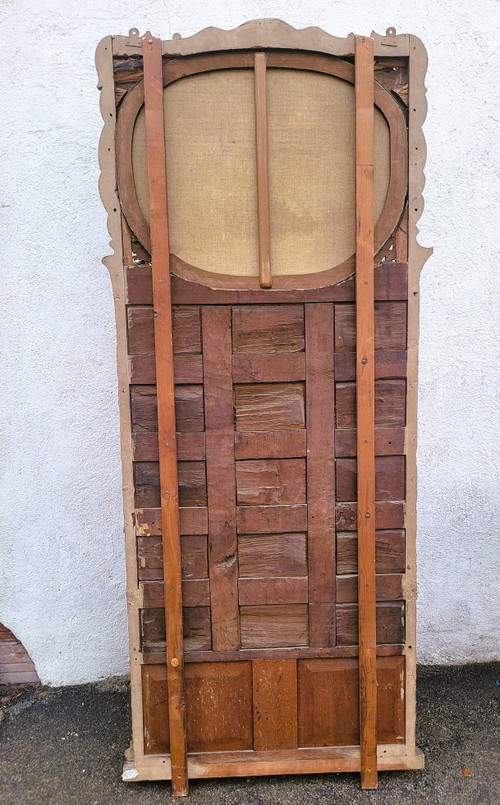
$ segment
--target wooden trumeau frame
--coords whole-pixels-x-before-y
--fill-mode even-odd
[[[98,47],[96,57],[104,125],[99,148],[101,196],[107,211],[112,254],[104,259],[112,280],[116,317],[132,700],[132,741],[123,772],[124,781],[172,779],[174,794],[186,794],[187,778],[360,770],[364,787],[375,787],[377,770],[422,768],[424,758],[415,745],[416,437],[419,272],[431,251],[417,244],[417,224],[423,208],[426,51],[418,38],[388,29],[384,36],[335,38],[317,28],[297,30],[278,20],[260,20],[230,31],[207,29],[190,38],[161,42],[132,28],[128,36],[105,37]],[[363,108],[371,94],[389,123],[391,140],[390,185],[382,216],[370,233],[369,170],[370,135],[363,152],[364,122],[358,133],[358,235],[356,255],[321,273],[273,276],[270,264],[265,74],[272,66],[342,75],[357,88],[357,120],[367,119]],[[186,75],[240,66],[255,68],[259,254],[259,269],[255,278],[213,274],[167,253],[165,176],[150,161],[157,144],[163,86]],[[307,490],[290,479],[297,500],[310,499],[309,521],[304,503],[276,506],[275,517],[293,518],[288,577],[270,584],[254,577],[253,533],[267,516],[264,506],[249,506],[240,485],[257,459],[265,472],[272,454],[243,425],[227,453],[233,416],[231,383],[225,390],[226,370],[243,396],[256,380],[263,394],[270,380],[288,383],[294,395],[303,383],[316,393],[306,398],[307,432],[297,418],[294,430],[265,432],[285,479],[305,461],[308,440]],[[302,717],[275,698],[274,710],[266,704],[279,686],[287,697],[301,685],[301,702],[322,668],[336,668],[348,685],[357,674],[359,654],[361,743],[333,736],[329,745],[315,744],[313,725],[302,720],[297,740],[290,718]],[[230,667],[241,669],[226,690],[253,685],[253,718],[231,745],[212,746],[200,725],[195,749],[189,746],[189,732],[198,716],[188,699],[188,750],[185,756],[183,680],[190,690],[211,690],[210,669]],[[278,314],[282,304],[300,341],[293,311],[304,305],[304,345],[274,356],[240,352],[228,335],[250,305],[265,308],[271,303]],[[155,235],[140,210],[133,181],[131,154],[133,126],[144,100],[143,50],[156,52],[153,99],[146,114],[150,198],[160,199]],[[297,616],[308,607],[309,636],[304,644],[297,620],[294,643],[269,648],[248,642],[264,588],[272,607],[290,594]],[[168,344],[170,310],[168,287],[178,310],[199,310],[199,344],[163,357],[151,344],[150,318],[154,293],[156,343]],[[382,680],[403,674],[404,711],[398,718],[403,733],[384,739],[384,715],[376,728],[374,660]],[[364,405],[358,411],[358,433],[353,420],[353,381],[364,384],[377,403],[385,393],[404,395],[405,421],[375,426]],[[178,513],[181,537],[196,568],[182,582],[185,612],[194,622],[183,653],[175,612],[180,605],[175,538]],[[176,472],[176,452],[181,475],[186,458],[193,473],[206,460],[206,479],[199,478],[198,495],[207,502],[176,505],[170,495]],[[172,414],[173,375],[190,396],[188,432],[161,431]],[[157,645],[163,601],[172,620],[166,658],[144,641],[144,619],[154,612]],[[317,550],[324,536],[335,520],[337,577],[325,579]],[[404,494],[396,500],[373,496],[385,463],[403,480]],[[389,334],[387,346],[377,349],[383,305],[393,305],[392,333],[404,332],[404,345]],[[301,529],[317,535],[310,546],[309,597],[303,600]],[[138,506],[137,493],[144,481],[133,470],[154,474],[160,457],[160,499],[146,487],[145,506]],[[353,604],[357,600],[355,568],[359,566],[359,605],[367,604],[371,633],[362,626],[359,653]],[[330,365],[334,370],[342,425],[319,427],[334,404]],[[313,507],[322,485],[335,484],[339,494],[331,510]],[[153,425],[137,429],[137,404],[149,424],[155,416],[156,393],[168,416],[160,415],[159,443]],[[164,541],[167,595],[156,571],[148,577],[149,567],[157,567],[164,529],[170,537]],[[392,547],[391,564],[379,576],[375,563],[388,539]],[[204,384],[204,432],[195,423],[199,384]],[[232,557],[236,549],[249,569],[239,584]],[[372,58],[368,49],[373,48],[375,83],[359,77]],[[352,471],[357,461],[358,510],[352,500]],[[207,646],[205,614],[212,609],[211,644]],[[212,555],[204,560],[201,539],[212,540]],[[374,639],[375,625],[397,636]],[[217,516],[224,530],[226,544],[218,544]],[[358,524],[360,562],[356,565],[355,520]],[[280,734],[280,743],[268,744],[269,730]],[[405,619],[404,634],[397,631],[398,610]],[[131,349],[133,338],[145,339],[148,346]],[[237,465],[239,474],[235,490],[230,468]],[[355,302],[358,311],[357,338],[353,314]],[[227,478],[218,491],[213,478]],[[343,346],[334,348],[334,337],[344,339]],[[393,66],[401,82],[389,77]],[[331,639],[333,627],[343,640]],[[238,621],[238,598],[244,621]],[[151,722],[152,707],[160,721]]]

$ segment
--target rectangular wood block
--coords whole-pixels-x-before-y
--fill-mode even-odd
[[[144,721],[144,754],[166,754],[170,751],[169,734],[168,700],[167,683],[167,669],[165,664],[154,664],[141,666],[142,682],[142,697]]]
[[[298,726],[297,667],[297,661],[293,659],[287,660],[271,660],[255,660],[252,663],[253,697],[254,750],[259,751],[295,748],[298,744],[297,730]]]
[[[305,368],[304,353],[283,354],[249,355],[248,354],[234,355],[232,363],[233,383],[270,382],[290,382],[304,380]]]
[[[375,304],[375,350],[406,350],[406,302],[378,301]],[[344,305],[335,305],[335,352],[355,351],[356,343],[356,326],[355,305],[348,304]]]
[[[402,379],[393,379],[389,380],[375,380],[375,427],[401,427],[405,425],[406,411],[406,381]],[[336,383],[336,428],[354,428],[356,424],[356,387],[354,383]]]
[[[233,327],[233,353],[272,353],[295,352],[304,350],[304,310],[302,305],[270,305],[257,306],[253,305],[234,306],[232,315]]]
[[[376,573],[405,573],[405,533],[403,529],[395,529],[393,530],[382,530],[376,531]],[[338,575],[357,573],[357,532],[337,532],[337,571]]]
[[[406,377],[407,371],[407,355],[405,350],[380,350],[375,353],[375,380],[390,378],[402,378]],[[337,381],[355,381],[356,373],[354,352],[339,352],[335,354],[335,376]]]
[[[163,565],[162,536],[157,535],[153,536],[137,536],[138,576],[139,581],[151,581],[163,579]],[[207,543],[207,536],[181,536],[181,556],[182,578],[200,579],[208,577]]]
[[[306,429],[302,430],[283,430],[273,431],[235,432],[235,459],[257,459],[302,457],[306,455]]]
[[[307,530],[307,507],[304,503],[295,505],[255,506],[238,506],[237,511],[237,528],[239,534],[302,532]]]
[[[403,500],[405,496],[405,458],[401,455],[396,456],[377,456],[375,460],[375,496],[377,500]],[[336,462],[336,500],[341,501],[355,501],[357,496],[357,464],[355,458],[338,458]]]
[[[340,746],[359,745],[359,700],[358,659],[306,659],[298,661],[299,713],[299,746]],[[401,656],[377,657],[377,741],[381,744],[404,743],[405,705],[404,666],[405,658]]]
[[[404,642],[405,632],[405,606],[404,601],[389,601],[377,603],[377,644],[396,644]],[[337,626],[337,645],[358,645],[358,609],[356,604],[338,604],[336,608]]]
[[[307,539],[305,533],[278,534],[240,535],[238,539],[238,562],[240,578],[245,577],[307,576],[307,562],[306,551]]]
[[[186,704],[188,752],[207,752],[245,750],[252,749],[253,728],[252,723],[252,670],[250,661],[243,662],[191,663],[184,666]]]
[[[264,460],[253,460],[237,461],[236,467],[237,505],[274,505],[294,503],[306,503],[305,459],[266,459]]]
[[[377,456],[388,455],[399,455],[404,453],[405,431],[402,427],[399,428],[375,428],[375,452]],[[337,458],[344,457],[355,457],[357,453],[356,429],[337,429],[335,432],[335,454]]]
[[[239,589],[239,605],[263,605],[308,603],[308,577],[284,577],[282,578],[240,578],[238,583]]]
[[[303,429],[305,425],[304,388],[303,383],[263,384],[237,385],[234,389],[234,403],[237,431],[266,431],[296,429]]]
[[[240,606],[241,636],[241,648],[267,648],[289,646],[308,646],[308,624],[307,605],[301,604],[296,604],[285,606]]]

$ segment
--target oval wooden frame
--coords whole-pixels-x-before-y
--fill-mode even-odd
[[[375,254],[379,251],[395,229],[403,212],[407,191],[408,165],[406,120],[403,111],[398,103],[385,88],[375,82],[375,104],[387,120],[390,132],[390,177],[385,204],[375,227]],[[117,171],[118,192],[123,213],[132,231],[147,251],[151,253],[149,226],[139,206],[133,173],[132,156],[133,133],[137,117],[144,103],[144,83],[141,79],[126,95],[119,108],[116,133]],[[232,53],[217,53],[189,56],[167,61],[163,68],[163,87],[185,77],[216,70],[254,67],[254,51],[239,51]],[[331,75],[354,84],[354,66],[350,62],[331,56],[304,52],[267,50],[268,67],[307,70]],[[261,290],[258,276],[230,275],[213,272],[190,265],[172,253],[171,269],[174,274],[186,280],[213,288]],[[329,269],[315,273],[282,275],[273,275],[273,289],[277,290],[319,288],[338,283],[355,271],[355,253],[344,261]]]

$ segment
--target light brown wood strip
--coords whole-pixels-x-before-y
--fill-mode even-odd
[[[239,578],[239,605],[278,605],[308,603],[308,590],[307,577],[285,577],[281,578]]]
[[[259,267],[259,279],[261,288],[270,288],[272,284],[271,258],[270,221],[268,143],[267,105],[266,82],[266,67],[267,57],[264,52],[255,52],[254,57],[255,111],[256,129],[257,196],[258,210]]]
[[[250,459],[285,458],[302,457],[306,455],[306,430],[294,430],[246,432],[235,432],[235,459]]]
[[[297,747],[297,661],[293,659],[281,660],[268,659],[270,660],[256,660],[252,662],[254,739],[253,746],[255,750],[273,750],[293,748]]]
[[[240,647],[237,572],[236,506],[233,407],[233,390],[231,376],[231,308],[223,306],[202,308],[202,319],[206,436],[206,457],[208,492],[209,526],[209,561],[212,619],[212,639],[214,650],[228,650]]]
[[[282,354],[254,355],[241,354],[233,356],[233,383],[266,382],[291,382],[304,380],[305,372],[305,362],[303,353]]]
[[[158,425],[160,450],[161,504],[162,512],[164,567],[166,589],[165,602],[167,670],[173,794],[181,795],[188,794],[185,710],[184,705],[181,569],[179,514],[177,470],[174,377],[167,204],[166,165],[163,102],[162,50],[161,40],[153,38],[148,31],[143,40],[144,82],[149,206],[155,324]]]
[[[335,473],[334,450],[334,418],[333,305],[320,303],[305,305],[306,356],[307,455],[308,546],[309,582],[309,603],[329,603],[335,601]],[[331,631],[331,610],[320,608],[314,611],[315,623],[310,640],[314,641],[327,631]],[[329,622],[322,628],[317,620],[323,614]]]
[[[169,738],[168,703],[167,676],[167,668],[165,664],[156,664],[154,665],[143,665],[141,669],[142,675],[142,694],[144,721],[144,754],[168,754],[170,749]]]
[[[374,172],[373,164],[374,116],[374,61],[373,40],[369,37],[355,36],[355,116],[356,138],[356,376],[357,424],[357,491],[358,513],[359,689],[360,714],[361,784],[364,789],[377,788],[377,686],[376,663],[376,598],[375,575],[375,464],[374,309]]]

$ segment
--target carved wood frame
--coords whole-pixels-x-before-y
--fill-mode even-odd
[[[130,57],[141,55],[142,42],[137,29],[131,29],[128,36],[106,36],[98,45],[96,55],[101,112],[104,123],[99,146],[100,179],[99,189],[106,211],[112,253],[102,260],[110,272],[115,308],[118,362],[118,379],[124,507],[132,711],[132,744],[126,755],[123,776],[124,781],[171,779],[170,756],[144,755],[141,668],[142,661],[138,617],[138,610],[142,604],[137,575],[132,466],[132,447],[129,388],[131,371],[127,355],[126,272],[132,258],[124,248],[122,234],[123,220],[117,188],[116,157],[116,105],[114,91],[113,56]],[[403,652],[406,658],[406,732],[404,744],[378,746],[378,766],[379,770],[421,768],[424,760],[415,743],[416,529],[416,500],[417,488],[416,465],[418,331],[419,317],[419,281],[421,269],[433,251],[417,243],[418,222],[423,210],[424,171],[426,148],[422,129],[427,109],[424,80],[427,67],[427,54],[421,41],[412,34],[396,34],[392,27],[383,36],[372,32],[376,58],[403,57],[409,60],[408,135],[408,257],[409,269],[407,395],[407,419],[405,451],[407,457],[405,526],[407,567],[403,590],[406,601],[406,642]],[[318,28],[296,29],[279,20],[257,20],[230,31],[208,28],[185,40],[178,36],[162,43],[164,55],[172,57],[231,50],[276,48],[309,51],[351,60],[354,52],[354,36],[333,37]],[[236,757],[224,775],[360,771],[360,748],[334,748],[313,752],[300,750],[300,760],[277,757],[271,771],[268,761],[257,760],[250,764]],[[218,764],[193,755],[188,761],[189,777],[210,777],[223,775]]]

